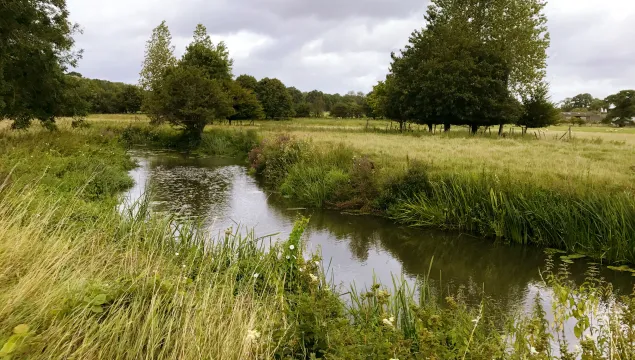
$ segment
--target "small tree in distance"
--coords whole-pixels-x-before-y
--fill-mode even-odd
[[[523,133],[527,132],[527,128],[538,128],[547,127],[556,124],[560,116],[559,112],[555,105],[550,100],[548,93],[547,86],[543,84],[535,89],[532,95],[523,101],[523,109],[522,113],[516,125],[523,127]]]
[[[333,106],[330,113],[332,117],[341,118],[346,118],[351,116],[350,112],[351,112],[350,106],[346,103],[342,102],[339,102]]]

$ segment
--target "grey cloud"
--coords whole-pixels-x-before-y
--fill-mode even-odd
[[[185,0],[177,2],[166,0],[112,0],[108,2],[95,2],[83,0],[68,0],[72,18],[83,26],[85,34],[78,38],[78,46],[85,49],[85,54],[78,70],[87,76],[127,82],[136,82],[143,57],[145,43],[154,27],[163,19],[167,20],[180,53],[189,39],[196,24],[203,23],[214,36],[239,41],[244,55],[236,58],[234,74],[248,73],[258,77],[278,77],[288,85],[306,91],[314,89],[343,93],[350,90],[369,91],[373,84],[385,76],[390,62],[390,52],[404,47],[411,31],[424,25],[423,16],[429,0]],[[635,7],[627,0],[606,0],[604,6],[596,6],[595,0],[557,0],[547,12],[552,40],[548,72],[555,100],[587,91],[601,98],[622,88],[635,88],[635,48],[628,45],[635,37]],[[266,40],[263,45],[252,43],[261,38]],[[250,36],[239,36],[246,31]]]

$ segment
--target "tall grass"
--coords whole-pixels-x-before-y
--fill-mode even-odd
[[[309,220],[301,218],[288,239],[270,244],[229,231],[214,238],[195,224],[182,223],[147,213],[147,203],[140,202],[132,212],[117,211],[117,192],[130,183],[125,174],[131,164],[117,136],[105,129],[89,129],[76,134],[63,131],[53,134],[37,132],[0,137],[3,177],[0,183],[0,357],[39,359],[62,358],[85,359],[269,359],[302,359],[321,358],[344,359],[430,359],[552,359],[551,346],[543,346],[550,333],[544,319],[544,310],[527,319],[486,303],[476,307],[467,305],[460,293],[449,295],[441,305],[427,279],[420,279],[417,289],[409,288],[401,278],[394,281],[392,292],[377,283],[365,291],[352,290],[349,304],[325,278],[319,256],[304,253],[303,231]],[[583,309],[596,309],[607,289],[592,278],[582,289],[573,288],[562,276],[546,276],[547,284],[556,290],[560,324],[573,317],[580,334],[582,349],[566,358],[583,355],[587,358],[632,358],[635,329],[632,296],[618,302],[601,302],[611,305],[606,322],[595,323]],[[314,196],[334,195],[329,201],[347,200],[346,206],[367,206],[378,193],[376,175],[382,173],[367,157],[351,157],[350,149],[342,148],[329,154],[292,152],[286,161],[269,161],[266,149],[255,157],[266,167],[276,163],[282,183],[291,171],[299,171],[322,160],[345,181]],[[420,169],[391,179],[389,196],[384,196],[385,209],[415,193],[434,191],[436,181]],[[291,191],[300,186],[289,181]],[[49,172],[47,166],[65,171]],[[99,177],[104,168],[110,176]],[[311,182],[323,181],[317,174]],[[599,335],[585,340],[585,334]],[[25,158],[31,166],[21,166]]]
[[[433,171],[431,165],[417,161],[409,161],[402,167],[385,165],[346,147],[326,147],[286,136],[267,140],[251,152],[250,158],[252,167],[286,195],[294,198],[308,205],[381,214],[407,225],[459,230],[486,237],[515,243],[557,248],[616,263],[635,263],[635,195],[627,190],[619,191],[602,190],[585,192],[569,191],[546,187],[509,176],[501,177],[486,171],[476,174],[460,172],[453,173]]]

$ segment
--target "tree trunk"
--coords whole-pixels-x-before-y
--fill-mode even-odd
[[[444,132],[450,132],[451,128],[451,124],[447,123],[445,123],[444,126]]]
[[[403,133],[405,125],[405,122],[404,121],[400,121],[400,132],[402,132]]]
[[[471,127],[471,131],[472,135],[476,135],[478,131],[479,127],[478,125],[474,124],[472,124]]]
[[[428,130],[431,134],[433,131],[433,125],[431,124],[427,124],[428,128]]]
[[[504,124],[500,124],[499,127],[498,136],[502,136],[504,131]]]

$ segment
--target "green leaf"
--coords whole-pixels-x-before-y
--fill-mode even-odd
[[[17,338],[13,336],[3,345],[3,346],[0,350],[0,356],[5,356],[9,355],[15,350],[17,343]]]
[[[102,305],[107,302],[107,298],[106,294],[99,294],[92,300],[92,304],[97,305]]]
[[[614,266],[608,266],[608,270],[609,269],[616,271],[625,272],[630,272],[635,274],[635,270],[633,269],[632,269],[626,265],[622,265],[618,267]]]
[[[562,261],[563,260],[572,260],[584,258],[586,257],[586,255],[578,254],[569,254],[571,255],[561,256]]]
[[[103,313],[104,310],[103,309],[101,306],[92,306],[91,309],[92,312],[95,313]]]
[[[14,334],[24,335],[28,333],[29,329],[29,326],[26,324],[20,324],[15,327],[13,331]]]
[[[574,328],[574,333],[576,337],[576,338],[580,339],[582,335],[582,328],[580,326],[576,325]]]

